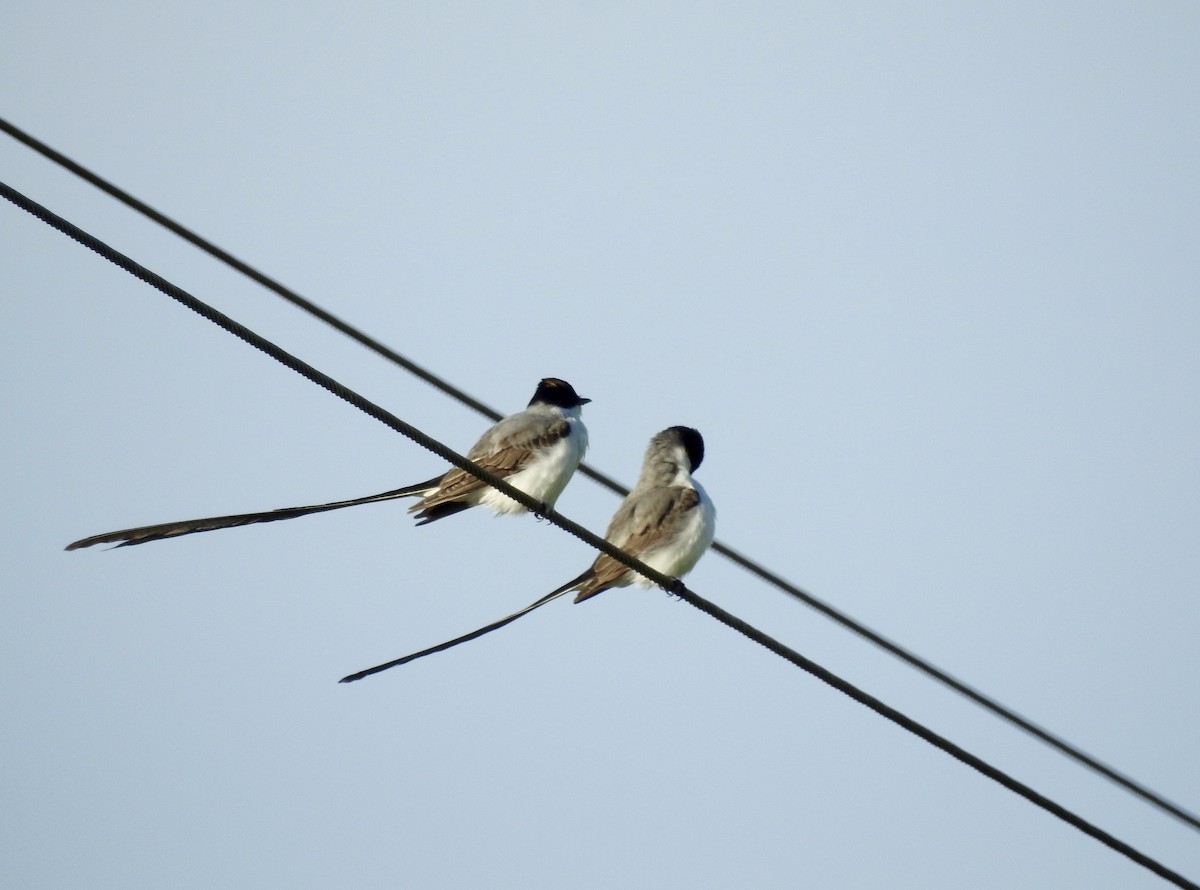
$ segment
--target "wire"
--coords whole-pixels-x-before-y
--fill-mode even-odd
[[[0,117],[0,130],[73,173],[217,259],[245,275],[286,300],[323,321],[380,355],[399,365],[446,394],[494,420],[501,420],[501,414],[357,329],[177,222]]]
[[[792,583],[718,540],[711,548],[729,560],[968,699],[1194,829],[1200,831],[1200,818],[1023,716]],[[454,399],[496,422],[503,416],[499,412],[242,261],[0,117],[0,130],[85,180],[204,251],[371,350],[402,367]],[[628,495],[629,489],[585,463],[578,471],[622,497]]]
[[[659,573],[593,533],[431,437],[217,310],[8,186],[0,181],[0,195],[106,259],[314,383],[454,465],[470,473],[564,530],[649,578],[672,593],[677,593],[683,587],[679,580]]]
[[[713,547],[746,570],[801,600],[811,607],[930,677],[938,681],[1006,721],[1194,829],[1200,830],[1200,818],[1122,773],[1085,752],[931,663],[773,573],[718,542]]]
[[[0,195],[155,288],[357,408],[533,510],[537,510],[548,521],[640,573],[669,592],[797,666],[856,701],[1112,849],[1179,887],[1200,890],[1199,886],[979,758],[693,592],[678,579],[661,574],[593,533],[533,499],[404,421],[371,402],[227,316],[6,185],[0,181]]]

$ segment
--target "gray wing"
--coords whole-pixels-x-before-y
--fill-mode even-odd
[[[680,487],[654,488],[642,494],[635,492],[628,497],[615,514],[606,533],[605,538],[631,555],[639,558],[655,549],[656,545],[676,534],[680,525],[690,511],[699,507],[701,500],[695,489]],[[606,554],[601,554],[593,564],[592,575],[581,588],[574,602],[578,603],[618,584],[629,568],[622,563]]]
[[[468,458],[501,478],[506,478],[521,470],[543,450],[570,435],[572,425],[565,419],[522,412],[501,421],[486,432],[467,454]],[[436,491],[409,509],[414,512],[459,499],[486,486],[483,482],[464,470],[455,467],[443,477]]]

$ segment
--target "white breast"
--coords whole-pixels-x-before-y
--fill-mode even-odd
[[[693,481],[692,485],[700,498],[700,504],[690,511],[677,533],[662,546],[645,554],[643,558],[647,565],[668,576],[678,578],[687,574],[697,563],[711,544],[715,535],[715,506],[701,485]],[[634,578],[634,583],[647,587],[654,586],[653,582],[635,573],[630,573]]]
[[[510,484],[534,498],[553,506],[582,460],[587,448],[588,437],[586,428],[580,418],[567,416],[572,429],[567,436],[544,450],[525,468],[506,479]],[[526,508],[493,488],[487,487],[480,499],[480,503],[500,514],[510,514],[526,512]]]

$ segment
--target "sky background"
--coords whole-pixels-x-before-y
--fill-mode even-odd
[[[650,435],[673,424],[699,427],[708,451],[698,475],[718,506],[718,538],[1186,807],[1200,811],[1200,469],[1200,8],[1190,3],[329,4],[18,4],[0,32],[0,115],[503,412],[524,408],[539,377],[562,376],[589,398],[590,464],[631,484]],[[0,209],[4,596],[0,597],[0,885],[27,888],[631,887],[1164,887],[1160,879],[660,591],[616,590],[577,607],[564,600],[471,645],[344,687],[336,679],[498,618],[580,572],[594,553],[548,524],[471,512],[417,530],[397,503],[117,550],[63,553],[69,540],[121,527],[352,497],[431,477],[443,463],[6,203]],[[1200,835],[1042,746],[711,553],[687,579],[696,591],[1194,880],[1200,879]],[[2,135],[0,179],[454,448],[466,450],[488,422]],[[618,499],[579,476],[557,504],[566,515],[602,532]]]

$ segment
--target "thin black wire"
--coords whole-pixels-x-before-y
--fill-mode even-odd
[[[678,579],[661,574],[576,523],[557,513],[460,455],[237,322],[1,182],[1,196],[209,320],[367,414],[533,510],[538,510],[545,519],[649,578],[663,588],[880,715],[1175,885],[1192,890],[1200,890],[1199,886],[1141,852],[860,689],[693,592]]]
[[[718,540],[711,545],[714,551],[944,685],[1072,759],[1193,828],[1200,831],[1200,818],[990,697],[806,591],[774,573]],[[70,171],[219,260],[236,269],[289,302],[320,319],[362,345],[402,367],[439,390],[494,421],[501,419],[501,413],[475,398],[237,258],[0,117],[0,130]],[[585,463],[578,471],[624,498],[630,490]]]
[[[18,141],[56,163],[207,253],[255,281],[289,302],[318,318],[366,347],[399,365],[446,394],[494,420],[501,420],[501,414],[347,323],[177,222],[0,117],[0,129]]]

